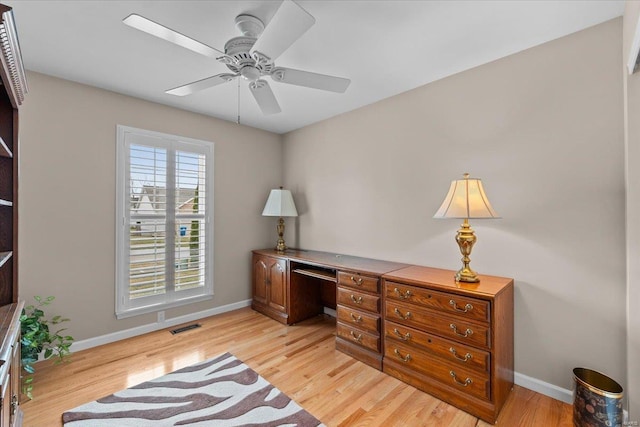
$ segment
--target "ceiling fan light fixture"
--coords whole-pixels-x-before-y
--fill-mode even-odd
[[[261,74],[259,70],[256,67],[248,65],[249,66],[244,66],[240,71],[240,75],[245,79],[252,82],[255,81],[260,78]]]

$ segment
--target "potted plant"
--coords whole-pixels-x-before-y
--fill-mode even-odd
[[[44,359],[56,358],[55,363],[64,362],[70,354],[70,347],[74,339],[70,336],[61,334],[66,328],[58,329],[54,331],[50,327],[70,320],[57,315],[49,319],[45,318],[43,307],[48,306],[54,301],[55,297],[51,296],[44,298],[35,295],[36,305],[29,305],[24,308],[20,317],[21,329],[21,359],[23,369],[28,373],[23,382],[23,393],[30,399],[32,398],[33,376],[35,371],[34,364],[39,360],[41,353]]]

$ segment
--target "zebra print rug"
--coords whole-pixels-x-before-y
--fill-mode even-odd
[[[143,383],[90,403],[85,404],[63,414],[64,427],[118,427],[213,426],[217,427],[238,426],[324,426],[318,420],[229,352],[212,359],[181,369],[159,378]]]

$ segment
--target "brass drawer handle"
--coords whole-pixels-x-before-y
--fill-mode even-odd
[[[404,320],[406,320],[410,319],[411,315],[411,312],[407,312],[407,313],[403,315],[398,308],[395,308],[394,311],[395,314]]]
[[[470,353],[466,353],[464,357],[460,357],[457,353],[457,351],[452,347],[451,346],[449,350],[456,359],[462,361],[462,362],[466,362],[472,358],[472,356]]]
[[[362,296],[360,296],[356,299],[354,295],[352,294],[351,293],[350,297],[352,301],[356,304],[362,304],[363,300]]]
[[[409,290],[405,291],[404,293],[402,292],[396,287],[395,289],[394,287],[394,291],[400,299],[407,299],[411,297],[412,296],[412,292]]]
[[[471,384],[473,382],[471,378],[465,378],[467,379],[463,382],[459,380],[458,379],[454,371],[450,371],[450,375],[452,376],[454,382],[461,386],[466,387]]]
[[[350,277],[350,278],[355,284],[359,286],[362,285],[363,281],[363,279],[361,278],[357,278],[357,279],[353,276]]]
[[[353,321],[357,323],[358,323],[362,321],[362,317],[363,316],[359,315],[357,317],[352,313],[350,313],[350,315]]]
[[[399,350],[398,349],[394,349],[394,352],[398,358],[406,363],[410,361],[411,359],[411,355],[409,354],[405,355],[407,356],[402,356]]]
[[[463,333],[458,332],[457,327],[454,323],[450,324],[450,327],[456,335],[463,337],[465,337],[465,338],[473,334],[473,331],[469,328],[467,328],[463,335]]]
[[[453,308],[454,310],[465,313],[472,310],[473,309],[473,305],[469,303],[468,303],[463,307],[465,308],[460,308],[457,304],[452,298],[449,302],[449,303]]]
[[[359,343],[362,343],[362,335],[361,333],[357,335],[352,331],[350,331],[350,334],[351,336],[354,340],[355,341]]]
[[[404,341],[409,341],[407,340],[411,339],[411,335],[408,331],[407,333],[403,335],[397,328],[394,328],[393,332],[398,338]]]

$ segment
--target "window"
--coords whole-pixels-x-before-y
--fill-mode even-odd
[[[116,317],[121,318],[211,298],[213,292],[213,143],[122,126],[117,126],[117,218],[116,295]]]

